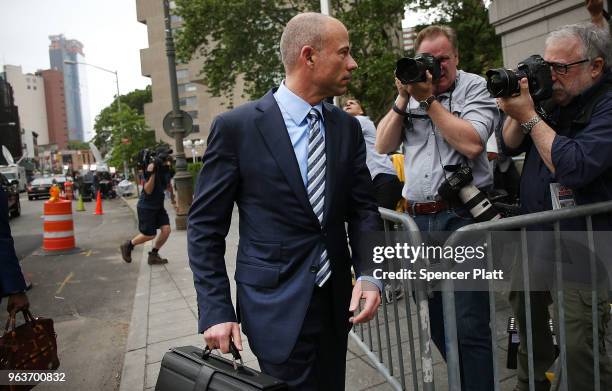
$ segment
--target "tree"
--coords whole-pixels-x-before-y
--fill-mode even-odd
[[[156,144],[154,131],[148,129],[145,123],[144,117],[128,106],[122,106],[121,112],[110,113],[110,119],[115,126],[110,127],[110,134],[108,143],[111,155],[108,162],[110,166],[122,167],[125,160],[131,168],[136,166],[136,157],[139,151],[145,148],[154,147]]]
[[[151,87],[147,86],[144,90],[135,90],[127,94],[120,96],[121,103],[120,107],[116,98],[110,105],[103,109],[97,117],[94,127],[96,131],[93,141],[102,154],[110,153],[109,166],[122,167],[125,160],[129,166],[135,167],[137,154],[141,149],[156,147],[155,133],[146,126],[144,115],[144,104],[151,101]]]
[[[501,45],[501,38],[496,35],[494,28],[488,21],[487,9],[483,0],[412,0],[409,8],[413,10],[428,11],[428,15],[431,19],[432,24],[443,24],[448,25],[456,31],[458,37],[459,67],[465,71],[483,75],[488,69],[501,67],[503,63]],[[418,32],[427,25],[417,26]]]
[[[249,99],[257,98],[281,82],[284,72],[280,58],[279,41],[284,27],[291,17],[303,11],[319,11],[320,0],[285,1],[275,0],[264,0],[252,2],[243,0],[176,0],[177,8],[173,11],[183,18],[183,23],[177,34],[177,49],[180,60],[186,62],[197,57],[203,60],[201,72],[202,80],[212,95],[226,97],[229,107],[233,106],[232,97],[234,88],[240,77],[244,82],[244,92]],[[349,89],[350,94],[361,100],[374,120],[379,119],[389,107],[394,96],[393,73],[395,62],[400,56],[401,18],[406,0],[363,0],[352,2],[333,0],[331,6],[333,15],[346,24],[350,34],[354,56],[359,65]]]
[[[94,127],[95,131],[95,135],[92,141],[103,154],[109,150],[109,145],[111,134],[111,129],[119,124],[114,123],[114,116],[118,111],[118,102],[116,96],[114,101],[108,106],[102,110],[96,118]],[[120,96],[121,107],[128,107],[135,111],[138,115],[144,116],[144,104],[152,101],[151,85],[149,85],[143,90],[137,89],[126,94]]]
[[[89,150],[90,148],[89,144],[87,142],[83,142],[76,140],[69,140],[67,144],[67,149],[70,150]]]

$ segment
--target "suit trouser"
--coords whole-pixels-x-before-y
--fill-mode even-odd
[[[328,280],[323,288],[315,287],[311,301],[298,339],[287,361],[281,364],[274,364],[258,359],[261,368],[263,372],[287,382],[291,390],[309,391],[320,390],[344,390],[345,384],[346,357],[348,338],[348,329],[337,331],[333,321],[331,280]]]
[[[563,292],[565,316],[566,344],[569,391],[586,391],[594,389],[593,351],[591,301],[591,292],[586,290],[568,289]],[[553,302],[550,292],[540,292],[530,292],[532,320],[534,367],[534,380],[537,391],[549,389],[550,385],[544,374],[552,365],[556,356],[551,332],[548,324],[549,318],[549,305]],[[599,350],[601,390],[609,390],[612,386],[612,371],[609,358],[606,351],[605,336],[609,317],[609,308],[606,291],[598,293]],[[524,292],[512,291],[509,299],[518,322],[520,341],[527,341]],[[517,371],[518,389],[522,391],[529,389],[527,348],[526,343],[520,343],[518,351],[518,364]],[[558,309],[555,305],[553,318],[557,317]]]

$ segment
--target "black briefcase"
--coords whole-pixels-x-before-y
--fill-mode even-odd
[[[233,347],[232,352],[234,358],[233,362],[221,357],[211,354],[210,349],[203,350],[193,346],[174,347],[164,355],[155,389],[157,391],[228,391],[232,390],[241,391],[249,391],[254,390],[270,391],[287,390],[287,386],[284,382],[265,374],[249,368],[242,365],[238,350]]]

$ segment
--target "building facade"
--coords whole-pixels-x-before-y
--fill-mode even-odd
[[[166,135],[162,127],[163,118],[172,108],[170,85],[165,43],[165,22],[162,1],[136,0],[138,21],[147,25],[149,47],[141,50],[141,69],[144,76],[151,78],[152,84],[152,102],[145,104],[145,119],[148,126],[155,131],[155,140],[161,140],[173,146],[175,141]],[[210,126],[215,116],[227,110],[224,98],[216,98],[207,93],[207,89],[198,76],[204,60],[196,58],[187,63],[181,64],[177,63],[176,70],[181,110],[186,111],[192,116],[196,131],[188,136],[189,139],[207,139]],[[239,80],[234,91],[234,105],[238,105],[247,101],[241,96],[243,88]],[[174,29],[181,26],[181,18],[172,15],[171,20]],[[198,158],[202,156],[202,147],[198,147],[194,152]],[[185,153],[188,158],[192,158],[192,149],[186,149]]]
[[[84,62],[85,58],[83,50],[83,44],[77,40],[71,39],[66,39],[63,34],[49,36],[50,41],[49,52],[50,63],[51,69],[59,71],[63,73],[64,92],[68,132],[68,136],[70,140],[86,141],[86,137],[92,132],[88,128],[90,123],[89,118],[89,110],[87,102],[87,83],[86,78],[85,65],[79,64]]]
[[[584,0],[494,0],[489,7],[489,20],[495,28],[497,34],[501,36],[504,62],[504,67],[514,69],[518,63],[532,54],[543,54],[545,39],[549,32],[563,25],[590,21],[590,15],[586,9]],[[611,0],[605,0],[604,3],[610,10]]]
[[[23,154],[23,147],[21,135],[21,130],[19,116],[17,107],[14,103],[13,92],[12,86],[6,80],[3,74],[0,74],[0,145],[6,146],[15,160],[21,158]],[[0,165],[5,165],[8,163],[4,158],[2,153],[0,153]]]
[[[48,139],[48,143],[57,145],[58,149],[63,149],[67,148],[69,138],[68,133],[68,129],[64,90],[64,77],[61,71],[55,70],[43,70],[36,73],[42,77],[44,83],[46,114],[47,112]]]
[[[406,53],[413,52],[414,50],[414,45],[417,34],[416,29],[413,27],[403,27],[402,30],[402,39],[403,51]]]
[[[34,159],[37,155],[37,144],[49,144],[44,80],[41,76],[29,73],[23,75],[21,66],[9,65],[5,65],[4,70],[5,80],[12,86],[13,90],[14,103],[18,110],[21,125],[22,141],[24,146],[23,156]]]

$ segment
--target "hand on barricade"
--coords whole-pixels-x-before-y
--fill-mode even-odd
[[[230,353],[230,339],[232,340],[239,351],[243,350],[241,339],[239,323],[234,322],[227,322],[210,326],[204,333],[205,344],[211,349],[218,349],[223,353]]]
[[[27,310],[29,307],[29,301],[27,295],[24,293],[17,293],[9,296],[7,307],[7,312],[13,315],[23,310]]]
[[[361,312],[350,318],[349,321],[354,324],[365,323],[373,319],[381,302],[381,296],[378,287],[369,281],[362,280],[357,281],[353,289],[352,294],[349,311],[353,312],[358,309],[358,305],[361,299],[365,299]]]

